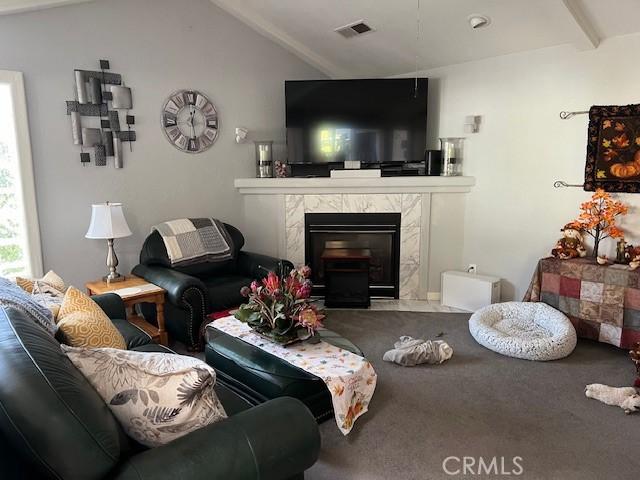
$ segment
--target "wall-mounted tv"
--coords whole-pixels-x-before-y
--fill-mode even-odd
[[[415,78],[394,79],[317,80],[309,81],[285,81],[288,164],[322,164],[352,160],[367,164],[378,164],[398,162],[417,162],[423,160],[426,147],[427,107],[428,78],[419,78],[416,85]]]

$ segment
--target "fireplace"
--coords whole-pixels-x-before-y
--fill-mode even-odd
[[[369,278],[370,282],[370,296],[375,297],[399,298],[400,231],[401,213],[305,213],[305,263],[311,267],[314,286],[313,295],[324,295],[325,287],[323,264],[321,257],[324,250],[330,248],[369,249],[371,253]]]

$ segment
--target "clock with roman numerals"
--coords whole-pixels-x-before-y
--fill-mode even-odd
[[[171,144],[179,150],[190,153],[200,153],[211,147],[218,135],[218,116],[215,108],[208,98],[200,92],[195,90],[180,90],[170,95],[164,104],[162,111],[162,126],[166,136]]]

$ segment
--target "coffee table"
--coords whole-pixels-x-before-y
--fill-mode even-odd
[[[254,405],[260,404],[276,397],[289,396],[299,399],[311,410],[317,421],[321,422],[333,417],[332,399],[329,390],[323,380],[257,347],[217,329],[210,323],[205,330],[205,361],[216,370],[218,381],[241,396]],[[317,333],[321,340],[361,356],[363,355],[359,348],[347,339],[330,330],[322,330]]]

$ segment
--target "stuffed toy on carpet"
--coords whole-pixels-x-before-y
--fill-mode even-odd
[[[404,366],[413,366],[424,363],[433,364],[440,364],[452,357],[453,353],[453,349],[445,342],[441,340],[432,341],[432,340],[415,339],[409,336],[401,336],[398,342],[394,343],[395,348],[386,352],[383,357],[384,361],[392,362]]]
[[[634,387],[613,387],[601,384],[590,384],[586,386],[585,393],[587,397],[596,399],[608,405],[618,406],[624,410],[628,414],[640,410],[640,397]]]

